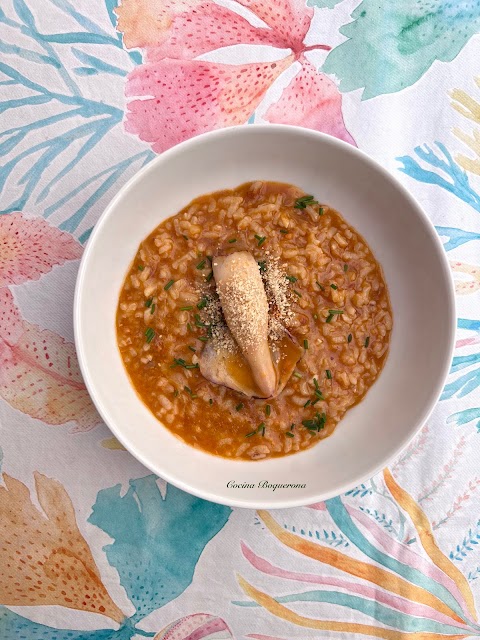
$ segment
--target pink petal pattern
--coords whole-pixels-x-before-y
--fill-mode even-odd
[[[295,572],[283,569],[272,564],[268,561],[254,553],[243,541],[241,545],[243,556],[258,570],[266,574],[291,580],[343,589],[351,593],[368,598],[402,612],[410,615],[432,619],[444,624],[450,624],[451,620],[448,616],[425,605],[410,601],[371,585],[334,577]],[[461,626],[468,628],[466,624]]]
[[[263,97],[267,89],[282,72],[292,64],[294,58],[293,54],[276,62],[229,65],[193,60],[178,60],[166,59],[139,67],[130,74],[127,86],[127,96],[154,96],[150,98],[134,100],[127,105],[129,110],[125,126],[126,130],[137,134],[142,140],[152,143],[153,151],[160,152],[192,136],[210,130],[246,122]]]
[[[226,622],[221,618],[209,614],[201,613],[195,613],[187,616],[173,622],[161,631],[156,634],[153,640],[233,640],[233,636]]]
[[[284,90],[278,102],[270,106],[264,118],[273,123],[289,124],[301,126],[326,133],[355,145],[355,142],[345,126],[342,113],[342,97],[333,81],[323,74],[317,72],[312,64],[308,60],[303,59],[301,69]]]
[[[214,2],[204,2],[189,11],[177,15],[173,20],[168,39],[156,46],[147,49],[147,62],[159,61],[166,57],[184,59],[192,59],[205,53],[236,44],[263,44],[281,48],[289,48],[288,41],[271,29],[254,27],[251,23],[237,13]]]
[[[38,280],[42,274],[49,272],[53,266],[62,264],[66,261],[80,258],[82,253],[82,246],[69,234],[61,231],[50,225],[42,218],[27,218],[19,212],[0,216],[0,287],[12,284],[20,284],[30,280]]]
[[[81,376],[73,344],[65,341],[61,336],[23,320],[11,293],[7,288],[2,288],[0,294],[0,396],[15,408],[50,425],[60,425],[72,421],[77,422],[77,431],[87,431],[102,422],[89,397]]]
[[[261,0],[236,0],[243,6],[248,8],[269,26],[286,39],[293,51],[297,52],[301,50],[303,41],[310,27],[314,13],[313,8],[307,6],[304,0],[274,0],[269,1]]]

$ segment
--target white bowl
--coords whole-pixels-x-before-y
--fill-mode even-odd
[[[90,238],[81,263],[76,289],[74,318],[76,345],[82,373],[93,401],[108,426],[124,446],[149,469],[181,489],[208,500],[239,507],[276,508],[310,504],[343,493],[380,471],[398,454],[423,425],[437,401],[450,365],[455,334],[455,315],[453,287],[447,260],[433,226],[416,201],[388,172],[362,152],[335,138],[305,129],[280,125],[255,125],[223,129],[194,138],[166,152],[142,169],[122,188],[103,213]],[[384,370],[363,401],[347,413],[332,435],[308,450],[291,456],[256,462],[228,460],[199,451],[180,441],[153,416],[134,391],[123,365],[116,341],[115,317],[120,287],[140,242],[164,219],[174,214],[199,195],[260,179],[293,183],[339,211],[364,236],[383,268],[392,301],[394,320],[390,351]],[[274,488],[258,486],[267,481],[268,485],[283,484],[305,485],[297,488]],[[242,488],[232,487],[231,483],[254,485]]]

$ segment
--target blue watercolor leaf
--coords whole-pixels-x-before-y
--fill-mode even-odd
[[[444,247],[445,251],[449,251],[458,247],[471,241],[480,239],[480,233],[471,232],[456,228],[439,226],[436,226],[436,230],[440,237],[446,238],[446,242],[444,242]]]
[[[399,170],[420,182],[439,186],[457,197],[480,213],[480,196],[470,184],[467,173],[456,163],[447,148],[441,142],[435,142],[440,153],[433,150],[427,145],[415,147],[414,151],[418,158],[428,166],[432,167],[434,171],[423,167],[417,159],[409,156],[399,157],[396,159],[404,164]]]
[[[91,67],[75,67],[72,69],[75,74],[79,76],[88,76],[97,75],[99,70]]]
[[[117,630],[111,629],[103,629],[91,631],[82,631],[63,629],[59,629],[37,623],[17,614],[3,606],[0,606],[0,638],[3,640],[129,640],[137,632],[130,625],[124,626]]]
[[[199,499],[168,484],[165,498],[161,495],[154,474],[146,477],[130,481],[130,489],[121,497],[121,485],[99,491],[89,522],[101,528],[113,538],[113,542],[104,547],[108,560],[118,571],[121,583],[136,609],[132,621],[137,621],[176,598],[190,585],[197,562],[207,543],[220,531],[227,521],[231,512],[230,508]]]
[[[467,9],[466,3],[441,0],[403,0],[399,3],[388,0],[363,0],[352,13],[353,21],[342,27],[339,31],[349,39],[333,49],[325,60],[324,71],[340,78],[340,91],[349,91],[364,87],[363,100],[383,94],[396,92],[412,85],[422,77],[435,61],[450,62],[456,57],[471,37],[480,30],[480,0],[469,0]]]
[[[459,398],[464,397],[480,386],[480,368],[473,370],[458,378],[452,382],[446,385],[442,393],[440,400],[449,399],[456,395]]]
[[[476,354],[471,354],[464,356],[458,356],[454,357],[452,361],[451,372],[456,372],[468,367],[472,365],[480,362],[480,353],[474,353]]]
[[[480,432],[480,407],[478,408],[474,408],[468,409],[455,413],[451,415],[447,418],[447,424],[453,424],[456,426],[462,426],[471,422],[478,418],[478,422],[476,424],[477,431]]]
[[[480,320],[469,319],[459,318],[457,324],[458,328],[474,331],[480,334]]]

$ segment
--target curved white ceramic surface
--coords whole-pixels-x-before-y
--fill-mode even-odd
[[[75,338],[81,369],[90,394],[105,422],[125,447],[147,467],[176,486],[206,499],[238,507],[275,508],[309,504],[343,493],[382,469],[411,439],[426,420],[438,399],[450,365],[455,333],[454,295],[448,264],[434,228],[415,200],[389,173],[359,150],[331,137],[310,130],[279,125],[256,125],[223,129],[194,138],[162,154],[129,181],[108,206],[91,235],[80,266],[75,297]],[[293,183],[335,208],[364,236],[384,270],[394,311],[394,326],[389,357],[382,373],[363,401],[340,422],[333,435],[307,451],[282,458],[257,462],[233,461],[212,456],[185,445],[162,426],[137,397],[123,366],[116,343],[115,318],[118,295],[128,267],[140,243],[161,221],[175,213],[198,195],[259,179]],[[257,488],[260,482],[305,484],[305,488],[281,489]],[[227,482],[255,484],[256,489],[228,489]]]

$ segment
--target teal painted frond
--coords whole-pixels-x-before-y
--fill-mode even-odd
[[[350,546],[350,544],[346,538],[338,531],[322,529],[299,528],[294,525],[290,525],[284,524],[285,529],[290,530],[292,533],[317,540],[335,548],[339,547],[343,547],[345,548]]]
[[[396,158],[402,163],[400,170],[417,181],[438,186],[451,193],[480,213],[480,196],[472,187],[467,174],[454,160],[447,148],[441,142],[435,142],[440,153],[433,150],[427,145],[415,147],[414,151],[417,157],[405,156]],[[420,164],[420,161],[431,168],[426,168]]]
[[[478,552],[478,546],[480,543],[480,520],[478,520],[474,528],[470,528],[460,543],[456,545],[456,548],[449,553],[450,559],[460,562],[464,560],[468,555],[470,553],[474,551]]]
[[[470,0],[466,2],[447,2],[443,0],[362,0],[351,14],[352,21],[341,28],[340,32],[348,39],[333,49],[327,57],[323,69],[326,73],[333,74],[339,79],[341,92],[363,89],[363,99],[399,91],[416,83],[436,61],[451,62],[475,34],[480,30],[480,0]]]
[[[86,238],[82,221],[115,186],[130,167],[135,168],[154,156],[143,144],[137,143],[138,154],[133,144],[129,157],[119,157],[116,163],[102,171],[88,173],[88,163],[85,171],[76,170],[110,135],[126,135],[117,128],[123,123],[123,110],[103,100],[90,97],[91,87],[95,76],[108,75],[117,83],[119,97],[123,96],[123,77],[134,67],[136,57],[124,50],[121,39],[112,22],[111,29],[105,29],[67,0],[46,0],[44,8],[53,19],[42,21],[41,25],[59,23],[53,18],[63,12],[74,21],[68,33],[48,33],[41,29],[37,7],[32,0],[12,0],[11,7],[0,9],[0,23],[8,27],[10,33],[18,32],[22,37],[21,44],[0,41],[0,115],[4,118],[0,126],[0,213],[7,214],[14,211],[43,206],[39,213],[48,217],[75,196],[75,208],[60,224],[72,231],[78,230]],[[112,20],[115,3],[109,2],[104,6],[105,16]],[[67,53],[80,63],[69,68],[65,63]],[[21,123],[15,127],[15,110],[23,107]],[[43,65],[47,72],[38,74],[38,65]],[[20,56],[24,65],[15,64]],[[70,191],[65,195],[65,185],[69,185]],[[62,124],[61,132],[53,126]]]
[[[132,620],[137,621],[178,597],[191,583],[196,565],[206,545],[225,525],[231,512],[230,508],[199,499],[178,489],[172,485],[168,485],[165,497],[161,495],[155,475],[130,481],[130,486],[126,494],[122,496],[120,485],[99,491],[89,522],[104,530],[114,541],[105,546],[104,550],[110,563],[118,572],[120,581],[136,610]]]

